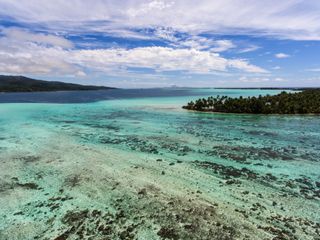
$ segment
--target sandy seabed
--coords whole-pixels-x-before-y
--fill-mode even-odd
[[[150,98],[108,101],[78,104],[0,104],[0,239],[18,240],[37,239],[199,239],[319,239],[320,223],[320,118],[316,116],[272,116],[226,115],[186,112],[174,105],[175,99]]]

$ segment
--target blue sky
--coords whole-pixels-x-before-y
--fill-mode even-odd
[[[117,1],[97,0],[60,0],[50,1],[30,0],[26,1],[10,0],[0,0],[0,74],[23,75],[40,79],[57,80],[86,84],[95,84],[128,88],[165,87],[173,85],[203,87],[285,87],[320,86],[320,0],[271,0],[267,1],[257,0],[200,0],[196,1],[186,0],[142,0],[121,0]]]

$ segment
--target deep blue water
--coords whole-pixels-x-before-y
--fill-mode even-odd
[[[110,90],[88,91],[68,91],[50,92],[14,93],[4,93],[0,94],[0,103],[28,103],[26,102],[35,103],[79,103],[94,102],[104,100],[125,99],[145,97],[160,97],[183,96],[195,96],[200,94],[197,92],[193,92],[192,89],[112,89]],[[209,93],[203,92],[203,95],[207,95]]]
[[[180,88],[156,88],[152,89],[120,89],[84,91],[69,91],[47,92],[34,92],[12,93],[0,93],[0,103],[80,103],[95,102],[105,100],[127,99],[136,98],[159,97],[169,97],[190,96],[190,101],[193,96],[203,96],[216,95],[216,94],[232,96],[247,95],[253,95],[266,93],[270,93],[272,94],[280,92],[279,90],[247,90],[214,89],[210,88],[204,89]]]

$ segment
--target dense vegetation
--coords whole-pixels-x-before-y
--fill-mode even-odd
[[[310,89],[299,92],[293,93],[281,92],[280,94],[271,96],[270,95],[254,97],[249,97],[245,98],[241,97],[237,98],[232,98],[225,96],[221,96],[199,99],[194,102],[192,101],[187,104],[187,106],[183,106],[183,108],[190,110],[214,112],[235,113],[269,114],[304,114],[311,113],[320,114],[320,89]]]
[[[36,80],[21,76],[6,76],[2,75],[0,78],[0,92],[25,92],[48,91],[62,91],[85,90],[93,90],[110,89],[109,87],[99,86],[91,86],[68,83],[50,81]]]

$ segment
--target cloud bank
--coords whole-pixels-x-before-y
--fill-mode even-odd
[[[152,79],[156,81],[152,76],[157,76],[158,80],[172,76],[171,80],[192,78],[196,82],[214,79],[218,82],[245,75],[247,79],[238,83],[260,82],[256,79],[270,79],[265,83],[280,82],[275,79],[290,79],[290,75],[296,78],[301,78],[296,66],[311,69],[315,68],[311,61],[316,58],[315,53],[308,48],[320,49],[317,44],[320,39],[320,2],[316,0],[286,0],[282,1],[274,0],[265,1],[249,0],[201,0],[197,1],[189,0],[123,0],[119,1],[105,0],[58,0],[52,1],[30,0],[26,1],[10,0],[0,0],[0,74],[43,75],[49,78],[69,76],[93,78],[97,75],[105,77],[119,78]],[[318,71],[303,71],[312,77]],[[277,61],[277,67],[272,61]],[[298,74],[291,74],[295,70]]]
[[[129,29],[163,27],[169,27],[178,31],[193,33],[209,32],[220,34],[224,33],[241,34],[266,35],[281,38],[299,40],[320,40],[320,1],[290,0],[281,1],[273,0],[266,1],[248,0],[200,0],[196,2],[191,0],[152,0],[148,1],[138,0],[111,1],[99,0],[90,1],[76,0],[59,0],[51,1],[31,0],[27,1],[11,0],[0,0],[0,15],[10,17],[22,22],[32,23],[52,30],[63,31],[91,31],[112,32],[127,29],[127,34]]]
[[[0,39],[0,71],[6,73],[15,74],[19,73],[38,74],[72,75],[83,76],[86,69],[114,75],[117,71],[130,68],[147,68],[156,72],[177,71],[182,71],[201,74],[205,73],[208,74],[217,72],[236,71],[241,71],[251,73],[266,73],[267,71],[257,66],[250,64],[247,60],[241,59],[228,59],[224,58],[217,53],[209,51],[203,51],[193,48],[186,49],[152,46],[154,47],[138,47],[130,49],[122,48],[96,49],[91,50],[81,49],[74,49],[72,43],[60,37],[50,35],[36,34],[16,29],[4,31],[5,36]]]

